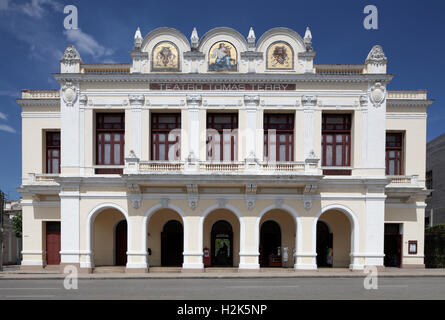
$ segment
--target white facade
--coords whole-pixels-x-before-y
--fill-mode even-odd
[[[61,85],[60,91],[41,90],[25,91],[18,103],[23,107],[23,179],[21,188],[24,217],[23,266],[33,268],[47,265],[48,222],[60,222],[60,264],[77,264],[82,270],[91,271],[95,266],[117,264],[120,247],[117,225],[121,219],[126,221],[126,271],[143,272],[151,266],[165,265],[165,224],[171,220],[180,221],[183,231],[182,270],[199,270],[204,267],[203,248],[209,248],[215,260],[219,244],[217,232],[211,232],[219,220],[230,223],[229,257],[223,262],[242,269],[258,269],[265,259],[261,256],[267,241],[280,244],[276,255],[268,252],[270,267],[276,257],[278,265],[304,270],[317,269],[317,222],[323,220],[331,235],[331,265],[359,270],[368,265],[384,267],[385,223],[397,224],[400,235],[400,266],[405,267],[423,267],[423,230],[426,189],[425,182],[426,110],[431,103],[424,91],[388,91],[387,87],[393,76],[386,71],[387,60],[380,46],[374,46],[363,65],[315,65],[310,31],[302,38],[294,31],[284,28],[271,28],[256,41],[252,28],[247,39],[231,28],[213,28],[200,39],[195,29],[190,41],[176,29],[158,28],[143,38],[136,31],[132,65],[84,65],[75,47],[67,47],[56,79]],[[98,113],[120,113],[125,116],[124,145],[125,160],[117,165],[98,164]],[[209,114],[236,114],[237,128],[233,159],[222,161],[209,160],[206,144]],[[153,114],[180,114],[180,157],[174,161],[158,161],[153,158],[152,124]],[[280,114],[289,114],[293,124],[292,147],[287,147],[289,160],[276,162],[265,159],[264,128],[265,118]],[[348,165],[327,165],[322,158],[323,122],[330,115],[346,115],[350,126],[342,160],[350,153]],[[403,135],[401,169],[396,176],[387,176],[385,142],[388,131]],[[60,173],[50,174],[44,170],[47,159],[46,131],[61,131]],[[266,221],[274,221],[280,226],[279,241],[261,228]],[[230,49],[230,59],[212,62],[222,42]],[[107,169],[122,170],[122,173],[102,174]],[[416,242],[416,253],[407,248]],[[160,54],[163,42],[169,49]]]

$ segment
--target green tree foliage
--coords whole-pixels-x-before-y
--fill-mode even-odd
[[[15,215],[14,215],[12,220],[13,224],[14,231],[15,235],[17,238],[21,238],[22,236],[22,215],[23,214],[19,213]]]

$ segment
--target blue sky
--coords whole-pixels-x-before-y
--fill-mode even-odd
[[[443,75],[445,70],[445,58],[444,24],[445,0],[413,0],[395,1],[371,0],[367,1],[355,0],[265,1],[259,0],[217,1],[173,1],[129,0],[123,1],[75,0],[0,0],[0,37],[2,44],[0,52],[0,140],[2,144],[0,162],[0,188],[12,199],[20,198],[15,189],[21,182],[21,127],[20,108],[15,102],[23,88],[32,89],[57,89],[58,85],[50,74],[59,72],[59,61],[66,45],[73,44],[78,48],[84,63],[122,62],[129,63],[135,29],[139,26],[143,35],[158,27],[165,26],[177,28],[189,38],[194,26],[201,37],[209,29],[220,26],[233,27],[247,37],[250,26],[254,27],[257,39],[268,29],[279,26],[292,28],[303,36],[307,25],[311,28],[314,48],[317,53],[314,63],[363,63],[373,44],[381,44],[388,59],[388,72],[396,75],[388,89],[428,89],[429,97],[436,100],[428,112],[428,141],[444,133],[445,112],[441,105],[445,98]],[[63,22],[64,18],[63,7],[70,3],[78,8],[80,31],[74,34],[64,33]],[[378,8],[378,30],[367,30],[363,27],[364,7],[370,3]]]

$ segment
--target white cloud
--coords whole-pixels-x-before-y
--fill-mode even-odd
[[[20,10],[27,15],[31,17],[38,18],[42,18],[47,10],[42,6],[49,7],[56,11],[61,11],[63,8],[62,4],[61,4],[56,1],[52,0],[32,0],[31,2],[16,6],[15,8],[16,10]]]
[[[16,133],[16,130],[10,126],[9,125],[1,124],[0,125],[0,131],[3,131],[12,133]]]
[[[64,5],[58,0],[28,0],[20,5],[9,0],[0,0],[0,14],[5,11],[7,19],[0,19],[0,29],[4,28],[14,35],[18,40],[22,41],[28,45],[28,56],[33,59],[48,62],[52,68],[57,68],[60,60],[63,55],[61,40],[54,31],[54,25],[47,16],[58,14],[62,17]],[[109,63],[114,60],[110,59],[114,51],[102,45],[91,35],[79,29],[73,30],[64,30],[63,34],[67,42],[74,45],[81,54],[88,55],[101,62],[107,61]],[[63,28],[62,21],[60,19],[60,28]]]
[[[112,55],[113,51],[101,45],[90,35],[83,32],[79,29],[72,29],[70,30],[65,30],[64,34],[69,42],[72,42],[80,53],[85,53],[90,55],[96,58]]]
[[[3,131],[12,133],[16,133],[16,130],[12,127],[8,125],[4,124],[0,124],[0,131]],[[7,121],[8,118],[6,114],[1,112],[0,113],[0,119],[3,120]]]

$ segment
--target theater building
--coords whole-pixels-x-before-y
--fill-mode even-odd
[[[304,38],[288,28],[273,28],[257,39],[252,28],[246,38],[237,31],[223,27],[210,30],[200,38],[194,28],[189,41],[179,30],[158,27],[143,38],[138,28],[128,64],[85,64],[74,46],[67,47],[61,60],[60,72],[53,75],[60,84],[60,90],[23,90],[18,103],[22,108],[22,144],[23,178],[21,187],[23,214],[23,269],[31,269],[54,265],[76,265],[83,272],[91,272],[98,266],[122,265],[127,272],[148,272],[151,267],[174,266],[183,271],[199,271],[214,267],[229,267],[248,270],[273,267],[313,270],[322,267],[361,269],[367,266],[424,267],[424,215],[427,192],[425,185],[426,112],[431,103],[425,91],[389,91],[388,87],[394,75],[387,73],[387,60],[381,46],[375,45],[361,64],[316,64],[311,32],[307,28]]]

